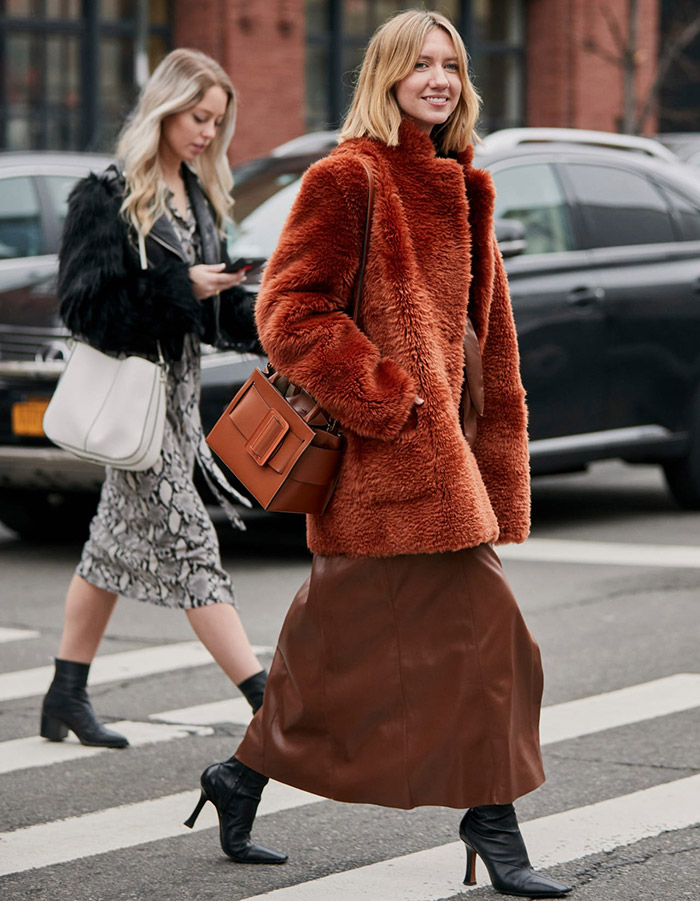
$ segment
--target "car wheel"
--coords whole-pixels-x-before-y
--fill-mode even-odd
[[[98,499],[97,495],[44,492],[15,489],[5,489],[0,491],[0,521],[8,528],[17,533],[24,539],[34,541],[60,541],[80,539],[86,537],[90,520],[94,514]]]
[[[664,466],[664,471],[668,487],[673,498],[682,509],[695,510],[700,509],[700,393],[693,407],[694,413],[690,430],[690,439],[688,453],[685,457],[667,462]]]

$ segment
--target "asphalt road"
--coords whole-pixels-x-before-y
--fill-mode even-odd
[[[329,802],[270,786],[254,834],[262,843],[288,851],[291,860],[283,867],[246,867],[231,863],[219,851],[213,811],[193,834],[180,825],[195,801],[199,773],[207,763],[230,756],[245,728],[243,705],[229,702],[237,694],[214,664],[208,664],[181,614],[121,600],[100,653],[91,696],[104,719],[121,722],[135,739],[130,750],[91,753],[74,743],[52,744],[36,739],[40,698],[61,628],[63,596],[79,552],[78,544],[26,545],[0,528],[0,894],[4,901],[32,899],[103,901],[114,899],[246,899],[257,896],[278,901],[400,901],[498,897],[489,886],[463,891],[463,849],[455,843],[459,811],[427,807],[407,812]],[[576,901],[700,901],[700,660],[699,650],[700,514],[675,510],[655,469],[605,464],[586,474],[535,481],[533,537],[519,549],[502,549],[505,569],[543,654],[546,681],[542,733],[548,779],[544,786],[516,804],[534,863],[551,865],[550,874],[576,883]],[[244,537],[222,530],[223,561],[236,583],[241,611],[252,639],[267,664],[286,608],[310,568],[297,523],[288,518],[279,523],[259,520]]]

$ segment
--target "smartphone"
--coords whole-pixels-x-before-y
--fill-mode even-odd
[[[249,257],[241,257],[227,264],[224,270],[225,273],[232,273],[244,270],[247,274],[259,270],[267,262],[267,258]]]

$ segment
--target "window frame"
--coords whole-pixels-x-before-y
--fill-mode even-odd
[[[593,252],[604,251],[610,252],[622,249],[671,247],[679,243],[679,229],[674,212],[658,181],[649,173],[631,166],[624,166],[621,161],[606,159],[597,160],[581,156],[558,162],[561,169],[561,180],[570,196],[570,202],[580,224],[582,243],[582,248]],[[585,202],[580,199],[568,170],[573,165],[610,169],[642,179],[655,191],[669,219],[674,237],[669,241],[643,242],[602,245],[596,244],[591,227],[584,210]]]
[[[564,257],[569,258],[571,254],[579,253],[587,250],[584,244],[584,237],[581,226],[581,217],[579,208],[572,200],[572,196],[569,185],[565,182],[560,171],[559,161],[551,156],[542,154],[532,155],[523,154],[516,156],[511,156],[488,163],[487,167],[492,176],[506,169],[529,167],[536,165],[546,165],[551,169],[560,190],[569,218],[573,247],[569,250],[538,253],[526,253],[520,254],[511,261],[534,260],[540,260],[544,258]],[[478,158],[474,164],[479,165]]]
[[[37,115],[39,139],[25,150],[59,149],[48,145],[48,132],[49,106],[47,102],[46,82],[49,74],[46,62],[46,38],[60,36],[77,38],[79,45],[80,68],[79,79],[80,93],[79,144],[78,148],[60,148],[69,151],[99,151],[101,126],[104,120],[100,100],[99,46],[102,38],[115,37],[129,38],[135,48],[139,31],[138,9],[133,19],[118,21],[100,19],[100,0],[82,0],[82,15],[77,19],[11,17],[0,14],[0,150],[8,150],[8,130],[12,119],[8,88],[8,38],[14,34],[43,39],[42,52],[40,103],[32,109],[30,115]],[[153,25],[148,23],[147,37],[161,37],[167,49],[172,48],[172,25]],[[172,19],[173,11],[172,4],[169,13]]]

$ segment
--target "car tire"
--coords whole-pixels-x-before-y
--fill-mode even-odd
[[[665,477],[670,492],[675,501],[682,509],[693,510],[700,510],[700,393],[698,393],[693,407],[693,411],[688,452],[686,456],[667,462],[664,466]]]
[[[45,492],[16,489],[2,489],[0,493],[0,522],[24,539],[29,541],[54,542],[73,541],[87,537],[89,524],[97,505],[98,495]]]

